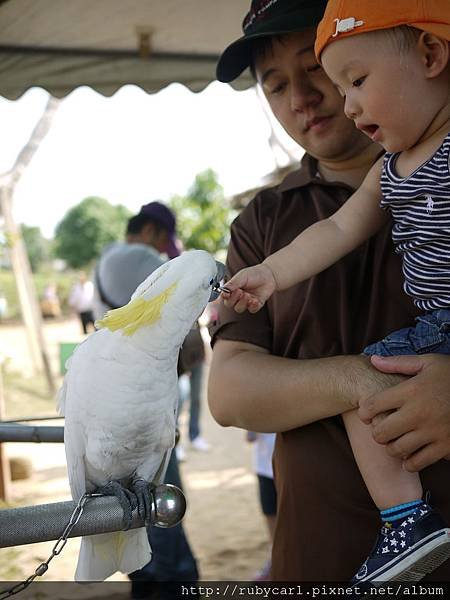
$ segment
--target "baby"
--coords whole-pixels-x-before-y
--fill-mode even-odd
[[[393,220],[392,236],[397,252],[402,255],[405,290],[423,313],[413,326],[393,333],[363,350],[366,355],[390,355],[435,352],[450,355],[450,0],[392,0],[388,3],[371,0],[330,0],[317,33],[315,52],[324,69],[345,99],[345,112],[366,135],[383,146],[387,153],[377,161],[358,190],[333,216],[311,226],[284,248],[270,256],[259,265],[241,270],[225,285],[228,291],[223,294],[225,304],[239,312],[257,312],[275,291],[283,290],[324,270],[378,231],[389,217]],[[450,557],[450,530],[439,515],[422,499],[423,493],[420,477],[403,469],[400,461],[389,456],[383,447],[374,442],[369,427],[360,421],[355,411],[349,411],[343,418],[356,461],[369,491],[380,512],[382,524],[381,531],[373,550],[351,582],[400,580],[417,581]]]

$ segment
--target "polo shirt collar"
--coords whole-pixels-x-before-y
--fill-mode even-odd
[[[324,183],[318,175],[317,160],[308,154],[306,152],[301,160],[300,168],[288,174],[278,187],[280,193],[307,186],[313,182],[318,183]]]
[[[324,186],[339,186],[347,189],[353,192],[355,190],[347,184],[337,181],[325,181],[320,175],[318,169],[318,160],[305,152],[300,162],[300,168],[287,175],[285,179],[279,184],[278,188],[280,192],[285,192],[307,186],[312,183]],[[373,164],[383,155],[382,149],[376,157]]]

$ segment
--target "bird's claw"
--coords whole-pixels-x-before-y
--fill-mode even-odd
[[[132,514],[133,510],[137,509],[139,515],[146,525],[150,523],[152,512],[152,507],[154,503],[153,492],[155,486],[143,479],[139,478],[132,481],[131,489],[126,488],[119,481],[112,481],[96,490],[97,493],[107,496],[116,496],[123,511],[123,531],[130,529],[132,522]]]
[[[153,491],[155,486],[143,479],[137,479],[133,481],[132,487],[137,501],[137,508],[139,516],[144,520],[145,526],[150,523],[152,511],[152,507],[154,502]]]
[[[138,500],[135,494],[117,481],[110,481],[109,483],[97,489],[96,492],[106,496],[115,496],[118,500],[123,511],[123,531],[130,529],[132,521],[132,511],[138,507]]]

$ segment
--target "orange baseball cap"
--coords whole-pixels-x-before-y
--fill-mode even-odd
[[[402,25],[409,25],[434,34],[439,37],[450,41],[450,0],[391,0],[387,2],[378,0],[329,0],[323,18],[318,27],[315,45],[315,53],[318,60],[324,48],[329,44],[341,38],[377,30],[391,28]]]

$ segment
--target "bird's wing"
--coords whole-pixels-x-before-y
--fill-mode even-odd
[[[155,360],[123,342],[115,353],[113,362],[97,357],[97,380],[94,387],[99,391],[91,396],[96,399],[86,407],[89,425],[86,453],[87,479],[99,478],[102,473],[108,478],[119,479],[136,474],[147,479],[152,478],[158,469],[164,454],[174,444],[176,406],[178,398],[177,380],[175,366],[168,368],[161,359]]]
[[[65,407],[67,392],[68,379],[67,374],[64,379],[61,387],[57,395],[57,410],[60,416],[65,416]],[[66,375],[69,371],[73,358],[77,353],[82,346],[86,343],[89,338],[87,338],[77,346],[74,350],[71,356],[66,360],[65,365]]]
[[[87,341],[79,346],[66,364],[67,372],[58,396],[58,409],[60,414],[65,416],[64,437],[65,450],[69,481],[73,499],[78,500],[86,491],[85,455],[86,439],[86,424],[83,419],[85,400],[83,387],[79,385],[83,380],[84,373],[86,369],[83,349]]]
[[[78,500],[87,491],[85,465],[84,461],[85,455],[85,447],[84,430],[78,424],[65,425],[64,439],[69,480],[72,496],[74,500]]]
[[[155,475],[167,450],[173,446],[175,430],[175,417],[178,394],[175,359],[152,356],[133,346],[128,338],[124,338],[119,334],[103,329],[90,336],[73,354],[60,397],[60,405],[66,414],[65,435],[66,453],[70,484],[74,500],[84,493],[111,480],[125,480],[136,474],[150,481]]]

